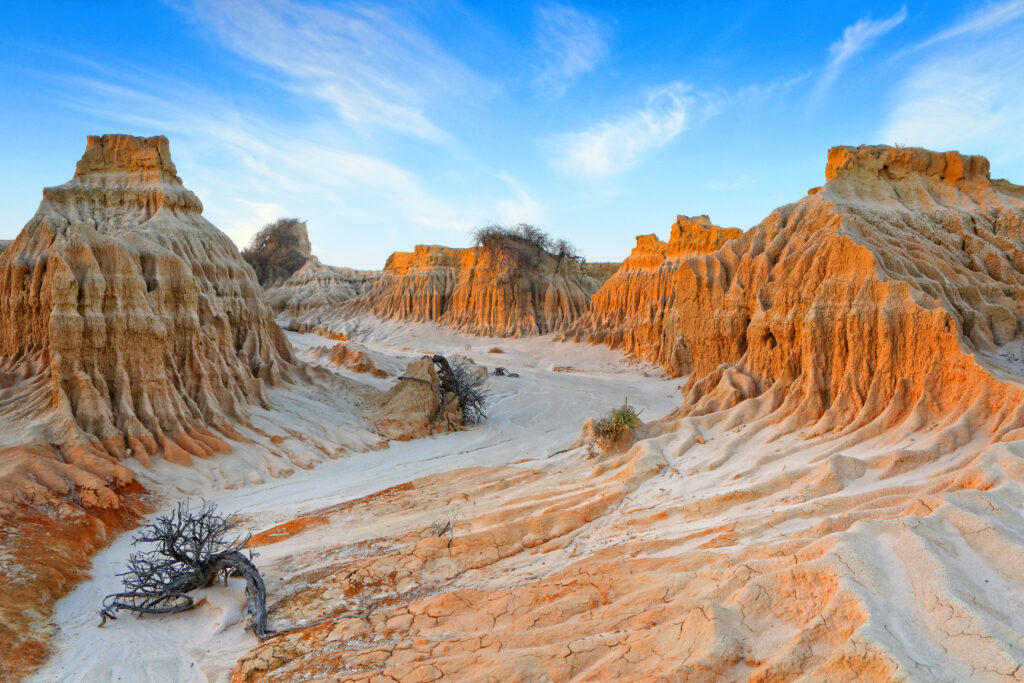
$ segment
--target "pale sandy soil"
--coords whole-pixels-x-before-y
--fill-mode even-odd
[[[273,456],[265,449],[233,444],[236,452],[184,468],[158,461],[152,470],[136,468],[141,482],[158,496],[160,512],[182,498],[215,500],[223,511],[242,514],[253,533],[293,519],[299,514],[360,497],[419,477],[474,466],[498,466],[526,459],[545,459],[573,444],[585,419],[603,414],[626,398],[649,420],[660,418],[679,403],[682,379],[668,380],[658,368],[633,361],[603,347],[559,343],[546,336],[519,340],[464,337],[431,325],[385,323],[366,319],[349,325],[350,338],[393,377],[377,378],[332,367],[338,373],[380,389],[390,386],[408,361],[426,352],[465,355],[490,368],[500,365],[521,374],[519,379],[492,378],[488,421],[468,431],[401,443],[393,441],[388,449],[359,452],[376,441],[354,418],[339,420],[337,406],[321,406],[313,395],[290,389],[272,391],[275,409],[255,411],[253,425],[267,434],[285,438]],[[119,588],[115,574],[122,569],[132,546],[129,533],[95,557],[91,577],[57,605],[55,619],[58,630],[52,641],[54,655],[32,678],[37,681],[226,681],[237,659],[258,643],[243,627],[243,594],[239,585],[204,590],[205,603],[191,613],[159,618],[123,617],[99,629],[97,611],[104,595]],[[257,565],[281,564],[283,552],[303,553],[331,543],[308,533],[301,548],[286,543],[268,547],[256,560]],[[289,333],[289,339],[302,359],[315,362],[314,348],[335,343],[312,334]],[[380,518],[374,528],[360,530],[361,534],[380,535],[402,531]],[[274,601],[274,583],[284,578],[267,574],[270,602]],[[497,346],[504,353],[488,353]]]

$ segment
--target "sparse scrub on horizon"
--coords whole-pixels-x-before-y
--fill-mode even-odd
[[[541,254],[546,253],[556,259],[556,273],[565,261],[581,264],[585,261],[572,243],[565,239],[554,239],[547,233],[532,225],[525,223],[520,223],[511,227],[495,225],[484,226],[473,231],[473,243],[476,247],[499,254],[516,266],[529,265],[536,268],[540,263]]]

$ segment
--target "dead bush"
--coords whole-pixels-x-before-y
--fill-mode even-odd
[[[116,619],[116,612],[124,610],[142,614],[164,614],[187,611],[196,606],[196,600],[188,593],[211,585],[221,575],[239,575],[245,580],[249,626],[261,640],[271,634],[267,629],[266,589],[261,575],[244,550],[250,536],[235,533],[238,524],[218,514],[214,503],[205,503],[197,510],[190,509],[188,502],[181,502],[170,514],[159,517],[139,531],[133,539],[133,546],[148,545],[149,549],[132,552],[126,571],[122,573],[123,591],[106,596],[101,607],[101,626],[108,619]]]

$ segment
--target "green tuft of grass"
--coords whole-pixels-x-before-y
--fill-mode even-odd
[[[638,413],[634,407],[628,404],[628,397],[621,406],[612,410],[609,414],[594,422],[594,430],[598,444],[604,451],[610,448],[624,431],[634,429],[638,421]]]

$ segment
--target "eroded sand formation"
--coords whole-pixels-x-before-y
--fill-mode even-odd
[[[691,680],[1019,680],[1024,677],[1024,535],[1024,457],[1020,345],[1024,188],[989,179],[984,158],[883,147],[841,148],[830,150],[825,185],[713,253],[682,260],[661,341],[646,354],[691,377],[681,409],[643,430],[630,450],[592,457],[583,448],[516,465],[433,476],[296,519],[253,539],[269,557],[267,572],[295,587],[276,612],[282,622],[314,624],[261,644],[238,663],[235,681],[285,681],[299,674],[351,680],[536,680],[665,678]],[[337,561],[327,563],[307,535],[333,538]],[[440,535],[434,522],[460,511],[455,533]],[[363,523],[387,514],[387,527]]]
[[[45,190],[38,210],[0,262],[0,354],[21,386],[45,385],[48,397],[35,407],[49,414],[38,438],[96,463],[156,455],[181,460],[228,450],[228,445],[208,428],[231,434],[231,424],[245,418],[247,404],[266,401],[266,386],[280,383],[294,369],[291,350],[258,285],[230,239],[203,218],[201,201],[182,185],[170,157],[166,137],[91,136],[71,182]],[[10,408],[25,411],[24,402]]]
[[[515,247],[514,251],[525,251],[522,262],[499,250],[480,247],[466,249],[418,245],[413,252],[396,252],[389,257],[381,276],[370,291],[349,304],[350,311],[371,313],[384,318],[420,322],[435,321],[466,333],[482,335],[511,336],[546,333],[560,329],[588,310],[590,297],[609,271],[608,264],[583,265],[571,259],[559,259],[544,250],[533,247]]]
[[[680,215],[671,227],[669,242],[663,242],[654,234],[636,236],[636,246],[616,271],[593,296],[589,312],[571,326],[565,337],[604,343],[642,357],[664,363],[664,355],[670,351],[675,332],[672,326],[671,317],[679,287],[680,269],[684,260],[691,256],[714,252],[729,240],[741,236],[743,232],[735,228],[722,228],[713,224],[707,216],[689,217]]]
[[[338,304],[369,292],[381,275],[381,271],[349,269],[322,264],[316,256],[310,256],[303,266],[282,283],[266,290],[267,300],[274,310],[281,312],[294,319],[329,316]]]
[[[252,443],[235,429],[248,420],[250,407],[270,408],[267,390],[291,377],[309,379],[311,371],[297,362],[252,273],[229,238],[203,218],[201,201],[183,186],[171,160],[166,137],[91,136],[71,182],[45,189],[37,212],[0,259],[0,511],[5,529],[0,543],[5,569],[0,575],[0,642],[6,643],[0,677],[14,677],[38,664],[45,654],[42,637],[53,601],[87,568],[87,558],[108,540],[108,534],[132,524],[142,507],[142,490],[126,460],[133,459],[149,468],[154,457],[181,465],[231,451],[228,438]],[[53,542],[40,548],[38,538],[46,536]],[[337,389],[341,402],[349,395]]]

